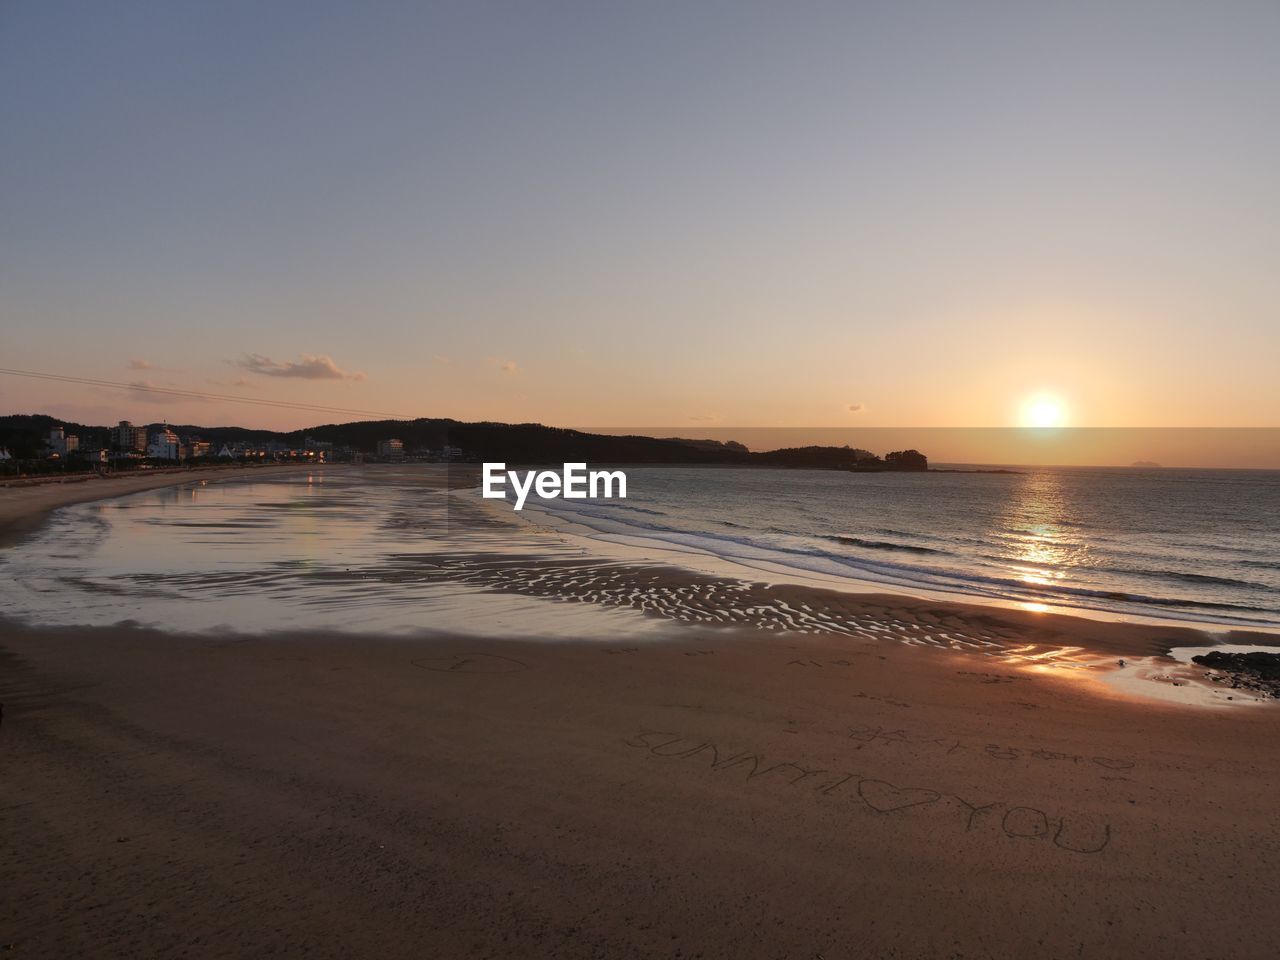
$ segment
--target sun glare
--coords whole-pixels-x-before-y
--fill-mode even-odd
[[[1024,404],[1022,412],[1022,421],[1024,426],[1036,428],[1048,428],[1064,426],[1066,418],[1065,407],[1058,398],[1047,395],[1040,395],[1030,399]]]

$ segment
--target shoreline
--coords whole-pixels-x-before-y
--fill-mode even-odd
[[[831,590],[858,596],[891,596],[918,602],[948,604],[994,611],[1012,611],[1073,618],[1106,624],[1126,624],[1155,629],[1190,630],[1213,639],[1235,636],[1260,636],[1280,645],[1280,629],[1238,621],[1218,621],[1121,612],[1101,607],[1015,600],[925,586],[916,587],[892,582],[812,571],[764,558],[754,560],[722,555],[698,546],[674,544],[638,531],[633,534],[604,532],[538,504],[518,513],[510,511],[517,521],[575,542],[604,559],[639,557],[650,563],[656,556],[673,565],[700,572],[711,572],[735,578]],[[502,501],[483,501],[489,510],[505,516]]]
[[[1026,672],[1056,670],[1102,679],[1127,695],[1198,706],[1252,703],[1255,699],[1206,681],[1206,672],[1172,657],[1173,650],[1235,644],[1280,648],[1280,636],[1263,631],[1181,622],[1143,622],[1072,608],[1039,609],[954,595],[916,595],[889,587],[765,568],[709,555],[600,540],[540,522],[551,513],[514,514],[500,502],[464,497],[454,499],[447,516],[459,531],[495,523],[512,530],[536,530],[554,542],[527,542],[508,552],[490,542],[481,551],[471,548],[465,535],[448,543],[448,549],[373,565],[317,570],[319,581],[297,580],[284,595],[320,599],[332,592],[376,599],[393,617],[368,622],[358,606],[335,621],[332,606],[315,626],[365,636],[414,636],[423,623],[436,623],[432,597],[446,597],[446,616],[435,626],[489,638],[510,635],[508,620],[528,600],[525,630],[549,638],[603,634],[641,643],[665,628],[752,629],[761,636],[841,636],[855,642],[889,640],[930,653],[959,653],[983,664]],[[0,535],[35,526],[57,507],[197,481],[237,480],[318,469],[315,465],[290,465],[206,470],[20,489],[7,506],[20,516],[6,528],[0,511]],[[455,493],[473,483],[472,472],[443,467],[431,472],[432,481]],[[170,608],[189,628],[214,633],[248,627],[231,619],[193,628],[191,616]],[[270,637],[289,626],[264,620],[245,634]],[[72,619],[28,617],[31,626],[70,629]],[[270,596],[275,582],[257,585],[250,575],[236,589]],[[221,615],[217,595],[203,595],[196,577],[188,601],[210,600]]]
[[[247,466],[215,466],[192,468],[165,468],[161,470],[108,475],[92,474],[65,479],[0,485],[0,544],[8,543],[16,537],[38,528],[49,513],[61,507],[103,499],[107,499],[190,482],[241,479],[309,470],[330,469],[329,465],[303,464],[272,464]]]
[[[712,572],[733,578],[824,589],[866,597],[891,597],[913,602],[938,603],[998,611],[1025,612],[1080,619],[1107,624],[1130,624],[1154,629],[1189,630],[1207,637],[1213,643],[1242,642],[1280,645],[1280,631],[1244,623],[1127,613],[1081,605],[1034,603],[948,590],[821,573],[762,559],[754,562],[720,555],[695,547],[681,547],[637,533],[624,543],[623,535],[608,535],[536,504],[527,513],[502,510],[504,501],[483,501],[480,505],[496,518],[533,528],[542,528],[575,542],[604,561],[640,556],[646,564],[657,560],[695,572]],[[165,469],[163,473],[107,475],[20,485],[0,485],[0,547],[40,527],[49,513],[61,507],[198,481],[251,479],[258,470],[270,474],[342,468],[344,464],[275,464],[265,465]],[[466,474],[461,486],[471,487],[472,464],[437,464],[452,492],[458,492],[454,473]]]

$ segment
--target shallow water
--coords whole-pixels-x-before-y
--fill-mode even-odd
[[[138,623],[173,630],[204,631],[223,627],[237,631],[324,630],[399,633],[425,629],[500,634],[537,638],[652,628],[639,613],[578,605],[554,608],[545,600],[489,591],[456,578],[430,575],[420,560],[469,554],[535,553],[553,556],[568,549],[557,539],[496,518],[474,496],[453,494],[440,487],[439,473],[412,467],[330,468],[313,473],[171,487],[59,509],[39,531],[0,555],[0,612],[15,619],[46,625]]]

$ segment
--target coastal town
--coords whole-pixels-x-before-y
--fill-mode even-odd
[[[141,425],[123,419],[114,426],[87,426],[45,415],[0,415],[0,475],[15,476],[117,471],[226,464],[312,463],[495,462],[530,465],[570,463],[755,466],[866,472],[928,472],[929,459],[916,449],[894,450],[881,456],[856,446],[798,446],[753,451],[738,441],[594,433],[532,423],[462,422],[446,419],[382,420],[316,425],[288,433],[234,426],[172,425],[164,421]]]
[[[409,460],[443,462],[464,459],[464,450],[447,444],[434,448],[417,447],[410,449],[398,438],[381,439],[373,449],[365,450],[307,436],[298,444],[269,439],[258,441],[209,439],[190,432],[179,432],[166,423],[139,425],[123,419],[110,428],[72,428],[58,422],[40,433],[38,441],[0,446],[0,474],[125,470],[180,465],[196,466],[233,462],[263,463],[398,462]]]

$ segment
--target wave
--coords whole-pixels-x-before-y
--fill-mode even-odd
[[[1101,573],[1140,577],[1146,579],[1178,582],[1197,585],[1218,586],[1256,590],[1269,590],[1268,585],[1252,581],[1227,577],[1178,571],[1094,565],[1075,569],[1094,571]]]
[[[169,527],[224,529],[268,529],[277,526],[276,520],[266,519],[258,521],[189,521],[175,520],[163,517],[142,519],[141,523],[154,526]]]
[[[882,541],[867,540],[855,537],[835,535],[822,535],[823,539],[851,546],[870,549],[903,551],[926,554],[941,554],[946,552],[934,548]]]
[[[1270,620],[1280,614],[1280,609],[1256,604],[1160,595],[1092,586],[1062,584],[1030,584],[1016,577],[975,573],[974,568],[936,567],[765,543],[751,537],[682,531],[645,524],[617,524],[622,530],[604,530],[585,523],[594,533],[648,537],[673,547],[699,550],[734,562],[768,562],[800,571],[893,585],[908,589],[924,589],[1017,602],[1041,602],[1053,605],[1118,610],[1140,609],[1190,612],[1198,610],[1246,624],[1257,623],[1257,614]],[[940,553],[925,549],[921,553]]]
[[[1252,589],[1268,589],[1267,585],[1251,581],[1232,578],[1175,571],[1137,571],[1142,575],[1152,575],[1188,583],[1218,586],[1241,587]]]
[[[1109,519],[1110,527],[1079,516],[1071,520],[1056,515],[1044,527],[979,502],[973,512],[956,515],[948,503],[831,499],[825,487],[809,491],[799,482],[794,495],[758,517],[717,507],[697,488],[690,499],[678,497],[679,489],[662,490],[664,511],[632,507],[606,511],[555,502],[548,511],[588,529],[587,535],[605,539],[639,537],[680,550],[703,552],[752,566],[767,565],[856,581],[1017,602],[1036,602],[1130,614],[1143,611],[1168,618],[1255,625],[1278,622],[1280,594],[1262,571],[1280,569],[1264,538],[1251,547],[1209,536],[1193,550],[1178,545],[1195,538],[1198,530],[1156,522],[1148,509]],[[1028,564],[1029,548],[1043,546],[1065,553],[1080,564],[1045,562],[1049,582],[1029,582],[1018,568]],[[834,534],[826,531],[854,525],[857,534]],[[1237,550],[1256,551],[1252,557],[1229,556]],[[1251,568],[1260,571],[1256,581],[1243,572]],[[718,482],[733,479],[729,472],[715,475]]]

